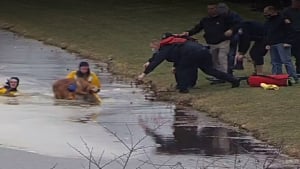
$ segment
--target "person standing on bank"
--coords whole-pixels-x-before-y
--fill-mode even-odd
[[[287,72],[291,78],[295,79],[295,83],[297,83],[298,79],[294,66],[291,59],[291,46],[292,42],[293,30],[291,26],[291,22],[288,20],[283,18],[275,7],[271,6],[267,6],[264,10],[264,15],[266,18],[265,26],[266,34],[266,50],[270,50],[272,66],[272,74],[281,74],[283,73],[282,68],[282,64],[284,64]]]
[[[214,68],[222,72],[227,73],[228,69],[228,55],[230,47],[230,39],[233,33],[232,29],[235,25],[234,20],[233,18],[227,15],[223,15],[219,14],[217,9],[218,5],[217,3],[209,3],[207,7],[208,11],[208,16],[201,19],[201,21],[192,29],[186,32],[184,32],[178,35],[185,36],[192,36],[204,30],[204,37],[206,41],[206,43],[210,46],[210,50],[212,54]]]
[[[292,26],[295,31],[293,36],[294,38],[292,44],[292,49],[291,47],[292,54],[296,59],[296,71],[299,75],[300,73],[300,0],[292,0],[292,4],[291,7],[288,8],[283,11],[283,15],[285,19],[288,19],[291,23]]]
[[[172,62],[176,65],[176,70],[178,74],[178,80],[179,78],[178,87],[180,93],[188,93],[189,81],[189,72],[191,67],[195,67],[200,68],[203,72],[207,74],[215,77],[219,79],[227,81],[231,83],[233,88],[235,87],[239,87],[240,81],[231,75],[217,70],[213,68],[212,57],[208,49],[200,44],[196,42],[187,40],[188,39],[177,37],[171,36],[161,40],[159,45],[155,46],[156,52],[142,74],[138,75],[138,80],[143,80],[144,77],[151,72],[160,64],[165,60]]]
[[[253,62],[254,68],[254,75],[262,75],[263,73],[264,57],[266,55],[267,51],[265,48],[266,44],[265,43],[264,33],[265,29],[264,24],[259,22],[253,21],[244,21],[246,22],[242,22],[238,28],[239,39],[238,44],[238,51],[236,56],[236,60],[243,60],[244,57],[245,59],[245,55],[249,49],[251,49],[250,50],[249,54]],[[251,42],[255,42],[254,43],[251,48]]]
[[[240,61],[235,64],[235,58],[237,51],[239,38],[239,34],[236,32],[234,32],[230,39],[230,47],[228,55],[228,73],[232,74],[233,73],[233,69],[239,70],[243,70],[244,69],[242,60]],[[231,10],[230,9],[225,3],[219,3],[218,6],[218,13],[221,15],[227,15],[227,16],[232,18],[235,24],[236,23],[241,23],[243,20],[241,16],[237,13]]]

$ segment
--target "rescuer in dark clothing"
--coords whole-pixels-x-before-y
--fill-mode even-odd
[[[198,78],[198,67],[190,67],[188,71],[189,76],[188,77],[188,88],[192,88],[196,85]],[[173,75],[174,73],[176,84],[176,89],[179,89],[178,83],[180,82],[180,78],[178,74],[178,71],[176,71],[176,64],[174,64],[172,70]],[[156,45],[160,46],[159,45],[159,41],[155,41],[150,43],[150,46],[154,54],[153,55],[153,56],[157,55],[155,53],[157,52]],[[175,36],[174,34],[167,32],[162,35],[162,39],[163,39],[167,38],[171,36]],[[146,68],[154,58],[155,57],[151,57],[144,65],[144,68]],[[197,40],[193,38],[185,36],[181,38],[184,38],[188,40],[194,41],[196,42]]]
[[[204,33],[204,38],[206,42],[210,47],[210,50],[212,55],[213,65],[216,69],[225,73],[229,72],[228,71],[228,55],[230,47],[230,40],[232,36],[233,31],[232,29],[236,24],[234,18],[228,15],[223,15],[218,13],[217,7],[217,3],[209,3],[207,7],[208,11],[208,16],[201,19],[200,22],[191,29],[186,32],[184,32],[180,35],[192,36],[202,31],[203,29]]]
[[[235,64],[235,58],[237,51],[239,38],[239,34],[236,32],[234,32],[230,40],[230,49],[228,55],[228,73],[232,74],[233,73],[233,69],[239,70],[243,70],[244,69],[242,60],[240,61]],[[224,3],[219,3],[218,6],[218,13],[222,15],[226,15],[231,18],[234,22],[235,23],[242,23],[243,20],[241,16],[237,13],[229,9],[229,7]]]
[[[292,53],[292,55],[295,56],[296,60],[296,71],[299,75],[300,71],[300,0],[292,0],[292,4],[291,7],[288,8],[283,11],[283,17],[291,22],[291,25],[295,31],[293,36],[292,49],[291,47]]]
[[[265,48],[266,44],[265,45],[264,30],[265,32],[264,24],[254,21],[245,21],[240,24],[238,31],[239,36],[237,60],[241,60],[246,56],[244,56],[247,52],[250,49],[249,53],[254,65],[254,74],[263,74],[264,56],[266,55],[267,51]],[[255,42],[254,43],[251,48],[251,42]]]
[[[264,10],[264,15],[266,18],[265,26],[266,30],[266,35],[265,33],[266,41],[266,45],[267,43],[266,49],[270,49],[272,68],[272,74],[281,74],[283,73],[282,68],[282,64],[284,64],[286,71],[289,75],[292,80],[293,78],[296,84],[298,80],[297,74],[296,76],[296,71],[292,62],[291,55],[291,46],[293,38],[293,33],[294,31],[292,27],[291,28],[291,23],[288,19],[284,19],[280,14],[277,9],[272,6],[267,6]]]
[[[196,85],[198,78],[198,67],[194,66],[196,67],[190,67],[188,71],[187,69],[188,75],[188,88],[192,88]],[[176,69],[176,64],[174,64],[172,70],[172,72],[174,75],[176,83],[176,89],[179,89],[179,85],[178,85],[180,82],[180,75]],[[144,64],[144,68],[146,68],[154,59],[157,54],[155,53],[158,51],[154,51],[154,53],[152,57]]]
[[[154,54],[151,62],[147,66],[142,74],[138,76],[138,80],[142,80],[145,76],[151,72],[161,63],[165,60],[169,62],[173,62],[175,65],[177,73],[178,73],[179,81],[178,85],[180,92],[184,93],[188,93],[189,77],[189,69],[192,67],[196,67],[200,68],[203,72],[207,74],[215,77],[219,79],[228,81],[228,82],[232,83],[232,87],[239,87],[240,81],[233,76],[223,72],[217,70],[213,68],[212,60],[212,56],[207,48],[201,45],[196,42],[190,41],[184,38],[176,37],[172,36],[160,41],[160,46],[157,46],[158,51]]]

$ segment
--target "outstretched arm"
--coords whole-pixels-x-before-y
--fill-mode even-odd
[[[192,36],[198,33],[203,30],[203,20],[201,20],[198,24],[194,26],[195,27],[187,31],[185,35],[190,36]]]
[[[151,60],[145,69],[143,73],[138,76],[138,80],[142,80],[145,76],[151,72],[160,64],[166,59],[166,54],[165,56],[164,52],[156,52],[158,53],[154,53],[152,58]]]
[[[153,55],[155,55],[150,63],[145,69],[143,73],[148,74],[151,72],[160,64],[166,59],[166,57],[164,53],[165,52],[158,52]]]

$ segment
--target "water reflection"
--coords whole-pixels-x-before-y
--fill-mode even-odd
[[[258,150],[264,154],[274,154],[276,149],[266,147],[265,144],[261,144],[253,143],[252,139],[246,135],[229,128],[217,126],[211,126],[200,123],[197,113],[184,110],[180,109],[176,109],[175,111],[174,119],[172,127],[172,133],[168,134],[161,134],[158,129],[153,128],[149,127],[142,119],[140,124],[148,135],[152,137],[158,145],[157,150],[158,153],[175,154],[199,154],[207,156],[232,155],[237,154],[243,154]]]

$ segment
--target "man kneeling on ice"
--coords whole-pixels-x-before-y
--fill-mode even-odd
[[[173,62],[175,66],[177,72],[178,78],[178,87],[180,93],[188,93],[189,79],[189,72],[191,67],[196,67],[200,69],[205,73],[212,76],[216,77],[216,78],[230,82],[232,84],[232,88],[239,87],[240,81],[232,75],[216,70],[213,66],[212,60],[212,56],[207,48],[200,44],[196,42],[188,40],[189,39],[171,35],[173,36],[163,36],[162,40],[155,47],[157,51],[153,55],[151,61],[147,66],[142,74],[138,75],[138,80],[143,80],[144,77],[151,72],[161,63],[165,60],[169,62]]]

